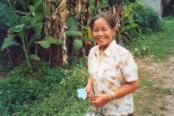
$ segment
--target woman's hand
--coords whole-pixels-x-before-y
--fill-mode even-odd
[[[102,107],[103,106],[112,100],[112,96],[110,94],[104,93],[106,94],[98,94],[97,96],[93,96],[91,99],[91,102],[94,107]]]
[[[91,102],[91,99],[94,94],[93,89],[93,80],[91,75],[89,75],[88,80],[88,82],[85,88],[85,89],[87,93],[87,97],[89,102]]]
[[[87,93],[87,97],[89,102],[91,102],[91,99],[94,94],[93,93],[93,89],[92,85],[88,84],[85,88],[85,89]]]

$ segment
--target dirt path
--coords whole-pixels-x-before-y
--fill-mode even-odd
[[[153,79],[158,83],[159,87],[165,90],[166,91],[162,93],[164,94],[159,95],[157,102],[157,108],[158,106],[161,112],[164,116],[174,116],[174,55],[172,55],[165,60],[158,63],[150,62],[152,63],[140,63],[140,68],[147,71],[151,74]]]

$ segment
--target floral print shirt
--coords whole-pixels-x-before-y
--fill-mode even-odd
[[[134,81],[138,79],[137,71],[137,67],[130,52],[121,46],[117,44],[115,40],[113,40],[110,44],[105,50],[103,55],[100,55],[99,47],[98,45],[93,47],[90,51],[88,58],[88,67],[89,73],[92,77],[93,81],[94,92],[96,95],[100,93],[109,93],[115,91],[121,87],[127,82],[129,82]],[[97,108],[97,112],[100,114],[108,116],[124,116],[133,113],[133,101],[132,94],[129,94],[121,98],[117,99],[116,99],[106,104],[105,106]]]

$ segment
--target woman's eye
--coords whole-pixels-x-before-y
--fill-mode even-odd
[[[98,32],[98,30],[93,30],[93,32]]]
[[[107,31],[107,29],[102,29],[102,31]]]

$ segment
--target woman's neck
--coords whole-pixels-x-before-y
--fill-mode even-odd
[[[108,46],[99,46],[100,55],[101,54],[103,54],[105,50]]]

